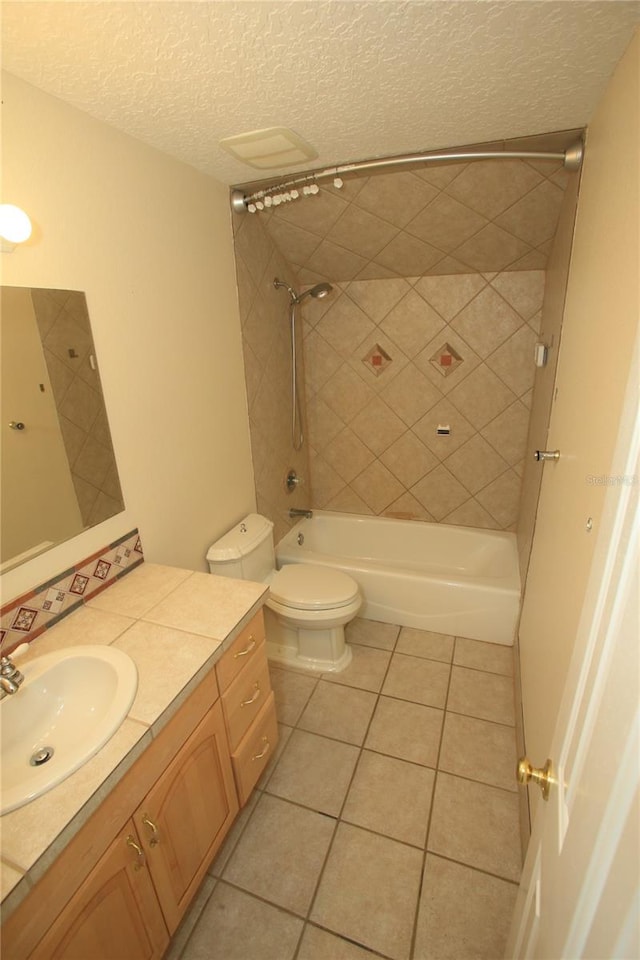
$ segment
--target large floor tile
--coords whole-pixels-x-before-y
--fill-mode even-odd
[[[446,700],[450,669],[448,664],[396,653],[392,657],[382,691],[384,695],[398,698],[443,709]]]
[[[337,818],[340,813],[360,752],[357,747],[300,730],[295,730],[267,786],[267,792]]]
[[[413,927],[422,869],[422,853],[416,849],[347,824],[341,823],[338,828],[311,913],[310,919],[370,949],[397,960],[409,960]]]
[[[504,949],[518,889],[516,885],[432,855],[427,855],[418,919],[414,960],[495,960],[504,956]]]
[[[402,626],[396,647],[396,652],[418,657],[436,660],[450,663],[453,657],[454,641],[454,636]]]
[[[202,913],[180,960],[251,960],[258,957],[262,960],[293,960],[303,925],[303,921],[281,910],[223,882],[219,882]]]
[[[356,618],[345,627],[345,636],[348,642],[377,648],[390,651],[394,649],[400,628],[399,626],[360,618]]]
[[[208,901],[217,882],[212,876],[206,876],[181,923],[172,938],[168,949],[162,960],[179,960],[183,955],[183,951]]]
[[[379,955],[372,953],[368,950],[329,932],[311,924],[307,924],[305,928],[299,951],[296,960],[379,960]]]
[[[372,693],[343,686],[321,680],[314,691],[299,721],[299,728],[315,733],[358,745],[362,744],[378,697]]]
[[[515,720],[513,679],[464,667],[453,666],[447,709],[453,712],[510,725],[514,725]]]
[[[440,772],[437,776],[428,844],[429,851],[494,874],[508,880],[519,881],[521,867],[518,797],[510,792]]]
[[[240,812],[209,868],[208,873],[214,876],[219,877],[222,873],[236,846],[253,812],[260,797],[260,792],[253,791],[247,802]]]
[[[267,794],[263,794],[223,873],[223,879],[304,917],[308,910],[325,857],[334,831],[335,821],[323,815],[302,808]]]
[[[454,664],[506,676],[513,676],[513,647],[498,644],[494,644],[465,638],[456,638],[455,651],[453,660]]]
[[[517,792],[515,772],[516,762],[516,752],[515,729],[509,726],[453,713],[446,712],[439,764],[439,769],[468,778]]]
[[[391,656],[390,652],[356,644],[351,644],[352,660],[348,667],[341,671],[333,673],[326,673],[321,676],[324,680],[375,692],[380,692]]]
[[[437,760],[444,714],[442,710],[423,705],[381,696],[376,707],[365,744],[367,748],[378,752],[435,768]]]
[[[280,722],[291,726],[295,726],[307,703],[318,681],[315,677],[307,676],[291,671],[278,669],[270,664],[269,669],[272,687],[275,695],[277,716]]]
[[[364,750],[361,755],[342,815],[344,820],[415,846],[424,847],[432,795],[435,772],[431,769],[398,759]]]

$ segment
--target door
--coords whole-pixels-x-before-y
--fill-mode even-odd
[[[170,941],[133,823],[129,821],[118,835],[77,892],[30,956],[29,960],[105,960],[116,957],[120,960],[160,960]]]
[[[206,715],[152,789],[134,816],[135,823],[142,839],[152,877],[170,934],[174,932],[238,811],[238,804],[228,750],[221,705],[219,700]]]
[[[548,448],[560,450],[559,460],[534,465],[543,475],[519,632],[524,734],[528,756],[541,766],[548,755],[573,649],[609,484],[617,482],[612,462],[637,333],[640,253],[638,234],[639,89],[637,79],[640,69],[640,34],[636,35],[608,86],[588,130],[568,280],[556,382],[548,434]],[[529,792],[533,818],[538,804],[538,792]]]
[[[639,957],[640,953],[638,914],[640,827],[639,781],[640,739],[638,617],[639,536],[640,418],[637,407],[637,370],[632,374],[614,469],[623,482],[608,491],[572,659],[550,754],[553,766],[549,802],[540,804],[529,846],[506,956],[512,958]]]

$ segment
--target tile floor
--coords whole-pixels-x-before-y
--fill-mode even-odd
[[[359,960],[384,956],[393,960],[459,960],[502,957],[521,866],[517,793],[514,779],[515,747],[511,648],[358,619],[347,628],[354,661],[342,674],[318,676],[271,666],[281,734],[277,752],[223,846],[166,956],[170,960]]]

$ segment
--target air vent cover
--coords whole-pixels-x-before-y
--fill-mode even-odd
[[[225,138],[219,141],[219,145],[237,159],[258,169],[279,168],[302,163],[318,156],[317,150],[288,128],[272,127]]]

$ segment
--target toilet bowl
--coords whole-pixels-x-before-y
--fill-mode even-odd
[[[324,672],[336,672],[344,669],[351,660],[351,649],[345,640],[344,626],[356,616],[363,602],[356,582],[345,573],[322,566],[307,564],[290,564],[276,571],[272,521],[256,514],[250,514],[212,545],[207,554],[210,573],[268,583],[269,595],[265,605],[265,620],[268,657],[274,661]]]

